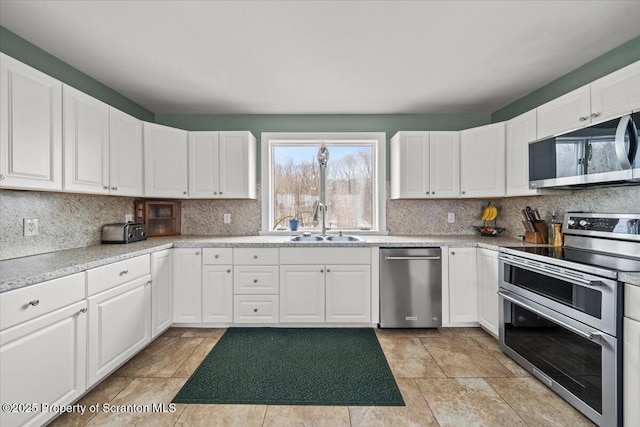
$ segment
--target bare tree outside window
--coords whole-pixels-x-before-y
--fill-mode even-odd
[[[332,228],[343,229],[352,229],[371,228],[373,224],[373,193],[374,189],[373,164],[373,145],[334,145],[327,142],[331,155],[327,170],[327,186],[326,190],[327,210],[327,225]],[[273,150],[274,192],[273,215],[275,228],[284,228],[288,226],[288,219],[295,218],[300,221],[299,228],[305,230],[315,230],[320,227],[312,221],[314,204],[319,198],[319,169],[316,156],[320,144],[316,143],[289,145],[275,146]]]

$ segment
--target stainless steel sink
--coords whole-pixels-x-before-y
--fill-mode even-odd
[[[293,242],[317,242],[324,241],[324,238],[321,236],[301,235],[303,236],[296,236],[291,238],[292,243]]]
[[[361,241],[361,239],[355,236],[343,235],[332,235],[332,236],[325,237],[327,241],[338,242],[356,242]]]

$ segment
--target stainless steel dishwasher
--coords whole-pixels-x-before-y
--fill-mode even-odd
[[[442,297],[441,248],[381,248],[380,253],[380,328],[435,328],[442,325]]]

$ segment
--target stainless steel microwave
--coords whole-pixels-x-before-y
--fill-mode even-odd
[[[530,188],[568,188],[588,186],[607,186],[640,184],[640,152],[637,127],[640,123],[640,112],[638,112],[575,131],[534,142],[529,144],[529,174]]]

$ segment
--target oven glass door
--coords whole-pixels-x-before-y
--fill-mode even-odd
[[[603,403],[602,347],[593,340],[588,339],[558,325],[519,305],[508,303],[509,311],[505,314],[503,322],[504,332],[503,343],[534,366],[534,375],[536,370],[543,374],[541,380],[545,381],[545,376],[556,382],[601,415]]]

